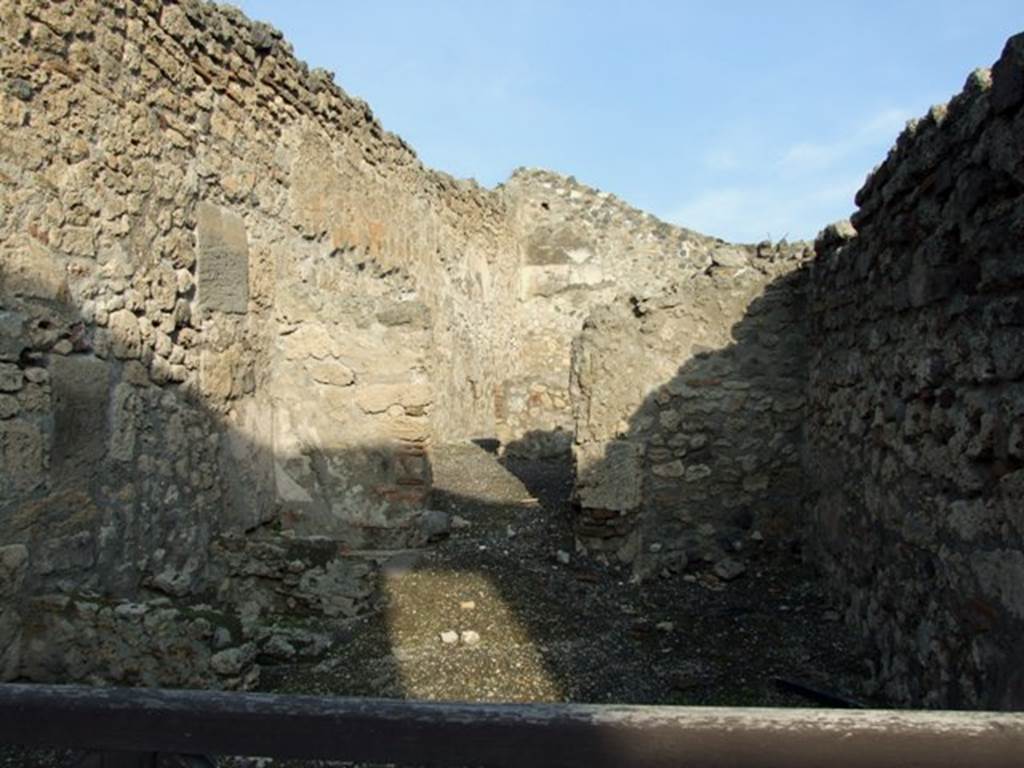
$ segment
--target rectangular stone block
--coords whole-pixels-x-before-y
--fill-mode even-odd
[[[204,202],[199,204],[197,211],[197,278],[199,303],[204,309],[230,313],[246,313],[248,304],[249,266],[247,236],[243,220],[237,215],[212,204]]]
[[[0,546],[0,599],[7,600],[14,598],[20,590],[26,572],[29,555],[26,547],[20,543],[12,545]]]
[[[22,350],[26,345],[26,341],[22,331],[25,319],[24,315],[10,311],[0,311],[0,360],[17,361]]]
[[[105,455],[108,432],[109,384],[109,367],[105,361],[91,356],[76,355],[65,357],[54,357],[50,364],[54,422],[53,445],[51,457],[54,471],[59,473],[77,467],[89,469]]]
[[[640,505],[642,488],[641,461],[644,446],[624,440],[601,443],[587,443],[576,446],[577,482],[576,491],[580,505],[586,509],[599,509],[625,511],[636,509]]]
[[[12,363],[0,363],[0,392],[17,392],[23,387],[23,375],[18,366]]]
[[[19,493],[31,491],[42,483],[44,478],[44,455],[42,435],[38,427],[34,424],[26,421],[15,420],[0,423],[0,491]]]

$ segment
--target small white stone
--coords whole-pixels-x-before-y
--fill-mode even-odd
[[[570,565],[571,557],[569,553],[563,550],[558,550],[556,556],[558,562],[563,565]]]
[[[459,639],[459,634],[453,630],[447,630],[440,633],[440,639],[443,644],[448,645],[453,645],[457,643]]]
[[[475,601],[469,600],[471,601],[460,601],[460,609],[465,610],[474,610],[476,607]]]
[[[668,633],[673,632],[675,628],[675,623],[667,621],[663,621],[656,624],[656,629],[660,631]]]
[[[481,639],[478,632],[471,630],[465,630],[461,632],[461,640],[466,645],[473,646],[479,644]]]

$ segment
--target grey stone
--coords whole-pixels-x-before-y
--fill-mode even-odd
[[[114,356],[120,359],[136,359],[140,357],[142,352],[142,338],[138,319],[134,313],[126,309],[121,309],[111,313],[108,324],[111,350]]]
[[[991,103],[994,110],[998,113],[1006,112],[1024,103],[1024,32],[1009,38],[1001,56],[992,69]]]
[[[429,328],[430,316],[429,308],[423,303],[416,301],[401,301],[399,302],[391,302],[377,311],[376,318],[382,325],[390,327],[401,326],[411,326],[419,328]]]
[[[16,680],[19,676],[21,665],[21,648],[23,635],[20,617],[14,610],[0,608],[0,682],[10,682]]]
[[[452,528],[452,519],[449,513],[439,510],[427,510],[419,515],[418,524],[428,541],[435,540],[448,535]]]
[[[655,476],[669,478],[678,478],[683,477],[686,473],[683,463],[679,459],[668,463],[653,465],[651,471]]]
[[[214,632],[212,646],[215,651],[223,650],[231,646],[233,641],[231,633],[226,627],[217,627]]]
[[[110,389],[109,381],[110,369],[106,362],[92,356],[76,355],[51,359],[50,373],[53,402],[54,426],[52,456],[53,466],[61,472],[88,472],[93,470],[95,462],[103,458],[107,450]]]
[[[23,78],[16,77],[8,79],[6,84],[5,89],[9,94],[23,101],[29,101],[33,98],[35,91],[31,83]]]
[[[713,570],[716,576],[722,580],[727,582],[732,581],[744,574],[747,569],[746,565],[742,562],[731,558],[724,558],[715,564]]]
[[[298,653],[288,638],[281,635],[272,635],[264,644],[262,648],[262,653],[274,659],[282,661],[290,661],[296,658]]]
[[[22,494],[35,489],[45,481],[43,436],[38,427],[34,424],[19,420],[8,420],[0,423],[0,488],[10,493]]]
[[[737,268],[749,265],[749,257],[747,253],[737,248],[718,248],[712,254],[712,260],[715,265],[732,268]]]
[[[17,365],[8,363],[0,363],[0,392],[16,392],[22,389],[24,382],[24,377],[22,371]]]
[[[255,656],[255,648],[251,643],[242,646],[228,649],[215,653],[210,659],[210,667],[218,674],[224,676],[237,676],[243,673]]]
[[[576,447],[577,478],[576,493],[582,507],[620,511],[635,509],[640,503],[642,446],[626,441],[614,441],[606,443],[585,443]]]
[[[197,227],[196,231],[197,247],[197,281],[199,302],[204,309],[230,313],[244,313],[248,310],[249,294],[249,246],[244,222],[237,214],[207,202],[200,202],[196,209]]]
[[[9,419],[18,414],[20,407],[17,399],[11,395],[0,395],[0,420]]]
[[[16,361],[19,357],[21,352],[25,347],[28,341],[22,336],[25,317],[19,313],[4,310],[0,310],[0,361],[5,360]]]
[[[0,547],[0,599],[7,600],[15,596],[20,589],[27,571],[29,557],[28,548],[20,544],[14,544]]]

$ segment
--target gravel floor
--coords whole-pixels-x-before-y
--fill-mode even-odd
[[[466,521],[438,546],[402,557],[381,577],[379,611],[334,627],[341,641],[320,663],[265,668],[260,689],[275,692],[471,701],[556,701],[694,705],[775,706],[822,706],[824,702],[778,686],[779,677],[847,698],[856,689],[866,664],[810,571],[786,543],[752,543],[744,553],[748,572],[727,584],[701,571],[633,585],[626,569],[603,566],[573,553],[569,528],[570,468],[555,462],[503,462],[476,444],[446,446],[434,452],[436,504]],[[67,764],[67,757],[10,751],[0,752],[0,766]],[[227,766],[288,766],[329,764],[245,759],[221,760]]]

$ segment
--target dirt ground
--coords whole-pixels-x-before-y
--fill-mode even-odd
[[[570,527],[571,472],[567,464],[549,461],[503,461],[484,447],[469,442],[434,451],[435,507],[457,515],[452,535],[428,549],[408,552],[392,561],[381,578],[378,611],[333,625],[334,649],[318,663],[266,667],[259,689],[272,692],[468,701],[536,701],[643,704],[816,707],[838,703],[813,691],[851,701],[867,668],[855,642],[791,542],[750,541],[742,551],[747,573],[727,583],[700,569],[632,584],[627,567],[602,565],[573,551]],[[66,764],[67,756],[9,751],[0,754],[0,766]],[[239,767],[328,765],[236,757],[219,764]]]

